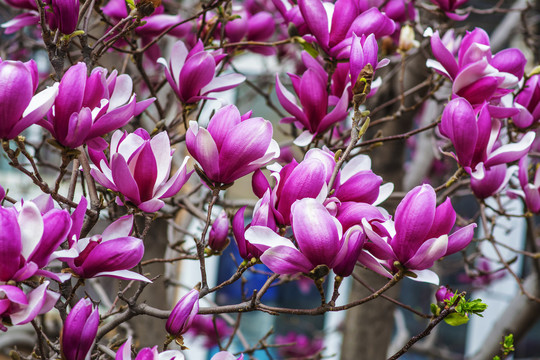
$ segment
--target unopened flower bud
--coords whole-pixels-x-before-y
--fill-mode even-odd
[[[193,320],[199,309],[199,290],[194,289],[180,299],[172,311],[166,323],[166,329],[168,333],[175,336],[179,336],[185,333],[189,328]]]
[[[454,293],[448,288],[444,286],[440,286],[435,295],[437,302],[443,302],[446,300],[451,300],[454,295]]]
[[[61,342],[62,358],[66,360],[83,360],[89,357],[89,353],[94,343],[98,328],[100,319],[98,309],[93,307],[91,300],[86,298],[81,300],[75,305],[67,316],[61,336]]]
[[[415,48],[419,47],[419,42],[415,40],[415,35],[414,30],[411,26],[407,25],[401,28],[398,48],[403,52],[408,52],[411,48],[415,47]]]
[[[228,236],[229,228],[229,223],[228,218],[226,213],[223,209],[214,221],[211,229],[209,235],[208,246],[214,251],[219,252],[224,250],[228,246],[229,242]]]

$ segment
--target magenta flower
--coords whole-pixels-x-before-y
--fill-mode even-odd
[[[15,138],[24,130],[31,125],[39,121],[50,109],[58,92],[58,85],[57,83],[34,96],[34,94],[38,86],[38,72],[36,64],[33,60],[25,63],[18,61],[0,60],[0,117],[2,120],[0,123],[0,138],[8,140]]]
[[[530,77],[514,100],[514,106],[519,109],[519,113],[513,117],[514,124],[522,129],[526,128],[539,121],[540,119],[540,75],[537,74]]]
[[[458,7],[466,3],[469,0],[431,0],[431,2],[439,7],[449,18],[457,21],[461,21],[467,18],[469,14],[459,15],[455,13]]]
[[[294,90],[298,96],[300,104],[296,101],[295,96],[290,92],[286,88],[280,81],[278,75],[276,75],[276,93],[279,101],[285,110],[290,113],[293,117],[283,119],[282,122],[294,122],[295,126],[304,131],[294,142],[297,146],[305,146],[309,144],[315,136],[323,133],[336,123],[345,119],[348,114],[348,89],[344,90],[339,99],[330,96],[327,90],[327,74],[323,67],[307,53],[303,51],[302,58],[304,63],[308,68],[301,77],[294,74],[288,74],[292,82]],[[332,110],[328,109],[331,104],[335,105]]]
[[[196,315],[187,333],[196,337],[203,337],[204,341],[203,345],[207,348],[210,349],[218,345],[223,338],[230,335],[233,330],[222,318],[209,315]]]
[[[207,129],[200,127],[196,122],[192,121],[186,135],[186,145],[189,152],[200,165],[206,176],[211,182],[228,184],[260,168],[279,156],[279,146],[276,141],[272,139],[273,130],[271,122],[259,117],[251,118],[251,111],[241,116],[235,105],[229,105],[217,111],[215,115],[210,119]]]
[[[133,87],[131,78],[127,75],[117,75],[116,69],[107,78],[107,69],[96,67],[88,78],[86,63],[78,63],[68,69],[61,80],[58,95],[55,101],[53,109],[49,112],[47,121],[41,121],[39,124],[51,132],[54,138],[63,145],[71,148],[75,148],[92,140],[98,141],[100,137],[127,124],[134,116],[138,115],[148,107],[155,99],[151,98],[137,103],[136,97],[132,92]]]
[[[26,201],[20,209],[0,207],[0,282],[6,282],[10,280],[23,281],[35,275],[47,276],[59,281],[66,280],[66,277],[43,270],[54,257],[53,253],[66,238],[72,224],[69,213],[64,210],[51,209],[42,215],[37,205],[31,201]]]
[[[470,174],[478,179],[483,179],[485,170],[493,166],[518,160],[528,152],[535,138],[535,133],[531,131],[524,135],[518,143],[505,144],[501,146],[499,140],[501,125],[499,120],[492,120],[486,103],[481,107],[476,116],[473,108],[466,99],[456,98],[448,103],[444,110],[439,128],[442,134],[450,139],[455,149],[454,156],[460,165]]]
[[[338,275],[348,276],[352,270],[365,240],[364,234],[359,227],[352,228],[343,235],[341,224],[330,214],[326,208],[315,199],[306,198],[293,203],[291,214],[291,223],[293,232],[298,248],[294,245],[292,241],[277,234],[269,228],[262,226],[251,226],[245,233],[246,239],[265,253],[259,259],[275,273],[282,274],[308,273],[319,265],[325,265],[332,269],[339,269]]]
[[[276,335],[275,343],[282,346],[278,347],[279,354],[285,359],[306,359],[315,357],[315,355],[320,353],[323,349],[324,343],[320,337],[316,337],[312,338],[304,334],[297,333],[292,331],[285,335]],[[293,344],[289,345],[285,346],[285,344]]]
[[[457,63],[451,52],[445,47],[437,31],[431,38],[431,44],[433,53],[437,61],[428,60],[427,65],[453,81],[452,93],[465,98],[476,108],[482,106],[485,101],[489,102],[491,115],[500,118],[516,115],[518,109],[500,107],[500,98],[511,92],[513,88],[523,76],[526,60],[522,52],[517,49],[505,49],[494,55],[491,52],[489,37],[484,30],[477,28],[463,38],[459,49]]]
[[[484,199],[499,193],[505,188],[513,174],[517,169],[516,165],[508,167],[506,164],[501,164],[493,166],[485,171],[485,175],[481,180],[471,176],[471,189],[476,197],[480,199]]]
[[[57,28],[64,34],[68,35],[72,33],[76,30],[77,23],[79,18],[79,0],[50,0],[51,4],[52,13],[48,14],[52,19],[48,18],[50,27],[53,31]]]
[[[181,351],[175,350],[169,350],[159,353],[156,346],[149,348],[144,348],[140,350],[134,360],[184,360],[185,358]],[[131,336],[119,347],[114,360],[131,360],[131,346],[132,340]]]
[[[199,309],[199,290],[193,289],[179,300],[173,309],[166,323],[166,329],[169,334],[178,337],[185,333],[189,329],[194,318],[197,314]]]
[[[208,244],[209,248],[215,251],[219,252],[224,250],[228,246],[229,242],[228,238],[229,228],[229,222],[226,211],[222,210],[218,215],[214,221],[211,229],[209,233]]]
[[[38,315],[47,313],[53,308],[60,296],[60,294],[51,291],[47,289],[50,282],[46,281],[36,288],[25,294],[23,290],[13,285],[0,285],[0,331],[7,331],[7,328],[1,323],[9,318],[8,323],[15,325],[20,325],[28,323],[34,319]]]
[[[444,286],[440,286],[435,295],[436,300],[440,303],[444,303],[444,300],[449,300],[453,298],[454,294],[450,289]]]
[[[240,11],[235,11],[233,16],[238,16],[238,18],[234,18],[226,23],[225,28],[225,36],[228,38],[229,42],[239,42],[245,39],[247,41],[256,41],[263,42],[269,40],[274,34],[276,26],[274,16],[270,13],[266,11],[257,11],[251,14],[246,7],[246,10]],[[273,55],[276,51],[273,47],[263,46],[247,46],[245,48],[253,52],[265,55]],[[218,26],[214,35],[219,38],[221,28]]]
[[[204,50],[203,44],[201,40],[188,52],[186,45],[181,41],[176,42],[172,49],[169,63],[163,58],[158,59],[158,63],[162,64],[165,68],[165,73],[167,80],[179,99],[184,104],[189,104],[196,103],[202,99],[215,99],[207,95],[212,92],[219,92],[234,88],[244,81],[245,77],[240,74],[231,74],[215,77],[217,63],[223,58],[217,53],[213,54]],[[217,56],[218,60],[214,57]]]
[[[131,280],[136,280],[150,282],[146,277],[130,270],[140,262],[144,254],[144,245],[141,239],[129,236],[131,232],[133,224],[133,215],[127,215],[120,218],[108,226],[100,236],[99,234],[88,238],[77,239],[68,251],[62,252],[58,258],[67,263],[75,275],[82,278],[89,278],[105,276]],[[80,234],[74,234],[77,238]],[[84,213],[78,215],[84,216]]]
[[[514,191],[516,193],[520,195],[524,198],[527,209],[534,213],[540,212],[540,168],[536,168],[530,164],[530,160],[528,156],[521,157],[519,164],[519,168],[518,177],[522,192]],[[528,182],[530,178],[532,178],[532,182]]]
[[[456,214],[448,197],[442,205],[436,206],[436,193],[429,184],[416,187],[407,193],[396,209],[395,222],[387,221],[378,225],[369,223],[366,219],[362,220],[362,225],[367,237],[372,242],[366,243],[365,248],[369,253],[383,262],[387,269],[395,271],[394,261],[398,261],[404,267],[417,275],[417,280],[438,283],[438,278],[436,274],[427,269],[433,266],[434,262],[442,257],[455,253],[465,248],[471,242],[476,224],[470,224],[450,234],[456,219]],[[380,264],[368,259],[365,254],[358,260],[369,268],[384,275],[391,277]]]
[[[328,54],[332,56],[337,56],[342,46],[342,42],[350,41],[354,33],[358,36],[373,34],[378,38],[383,36],[392,34],[395,30],[395,23],[389,17],[382,13],[375,6],[366,11],[362,12],[358,4],[351,0],[338,0],[335,5],[317,0],[299,0],[298,4],[301,14],[310,33],[313,34],[320,47]],[[331,17],[331,24],[328,23]]]
[[[163,207],[164,203],[161,199],[175,196],[194,171],[188,173],[186,167],[189,157],[185,157],[183,163],[174,175],[169,179],[173,154],[167,132],[162,132],[151,138],[146,130],[141,128],[130,134],[126,132],[116,131],[111,138],[110,151],[110,163],[101,152],[89,151],[95,166],[91,171],[97,182],[105,187],[121,194],[125,200],[129,201],[145,212],[155,212]],[[117,197],[117,202],[122,205],[124,201]]]
[[[98,308],[94,308],[91,300],[87,298],[83,298],[71,309],[65,321],[62,331],[60,343],[61,343],[62,358],[66,360],[83,360],[87,359],[94,344],[100,320]]]

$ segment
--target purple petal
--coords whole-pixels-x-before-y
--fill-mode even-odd
[[[8,281],[13,277],[19,268],[20,256],[22,248],[21,239],[21,235],[19,226],[15,212],[0,207],[0,281]]]
[[[460,229],[449,236],[448,243],[448,247],[445,256],[447,256],[462,250],[470,243],[474,234],[474,228],[478,225],[474,224],[470,224]]]
[[[447,250],[448,240],[448,235],[444,234],[437,238],[433,238],[426,241],[421,245],[414,255],[403,265],[410,269],[417,270],[422,270],[427,269],[433,266],[434,262],[444,256]]]
[[[67,211],[54,209],[43,216],[43,221],[44,225],[43,236],[32,253],[27,259],[27,261],[33,261],[39,268],[47,266],[51,255],[60,245],[65,239],[70,229],[72,224],[70,216]]]
[[[320,0],[299,0],[298,5],[303,17],[311,32],[317,39],[318,42],[323,48],[327,48],[329,43],[329,32],[327,12]]]
[[[17,122],[19,121],[32,98],[33,92],[33,86],[32,75],[24,64],[19,61],[6,61],[0,62],[0,117],[2,120],[0,124],[0,136],[5,138]]]
[[[315,266],[297,249],[285,246],[276,246],[265,251],[260,259],[263,263],[275,273],[283,275],[287,275],[299,273],[309,273]]]
[[[219,181],[220,177],[220,166],[219,159],[220,155],[216,145],[210,133],[205,128],[200,128],[196,122],[190,122],[190,126],[186,134],[186,145],[189,152],[193,157],[201,166],[209,178],[215,181]]]
[[[208,125],[207,130],[211,135],[217,147],[218,151],[220,151],[229,131],[235,126],[241,122],[240,112],[239,112],[237,107],[233,105],[228,105],[218,110],[214,116],[211,119]]]
[[[435,57],[441,64],[449,75],[451,79],[454,79],[457,74],[459,70],[458,66],[455,60],[453,55],[446,47],[441,40],[438,31],[436,31],[431,38],[431,43],[432,51]]]
[[[87,77],[87,68],[85,63],[80,62],[70,67],[63,76],[63,77],[60,83],[58,94],[55,101],[55,115],[54,126],[56,135],[60,138],[66,138],[71,114],[78,113],[81,109],[84,96]]]

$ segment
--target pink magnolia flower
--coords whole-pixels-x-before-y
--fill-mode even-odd
[[[136,103],[136,95],[132,93],[133,86],[131,78],[126,74],[118,75],[116,69],[107,78],[107,70],[97,66],[88,78],[86,63],[78,63],[67,70],[60,83],[58,95],[52,108],[47,117],[47,121],[43,120],[39,124],[51,132],[54,138],[63,145],[71,148],[75,148],[94,140],[100,143],[104,142],[100,137],[127,124],[134,116],[139,115],[156,99],[152,98]]]
[[[540,75],[537,74],[530,77],[526,82],[514,100],[514,106],[519,109],[519,113],[513,117],[514,124],[520,128],[524,129],[532,125],[540,120]]]
[[[457,21],[461,21],[467,18],[469,14],[459,15],[455,13],[458,7],[466,3],[469,0],[431,0],[431,2],[439,7],[449,18]]]
[[[2,120],[0,122],[0,138],[8,140],[15,138],[24,130],[31,125],[37,122],[48,112],[52,105],[58,92],[58,85],[57,83],[34,96],[34,94],[39,84],[37,66],[33,59],[25,63],[18,61],[0,60],[0,116]]]
[[[47,289],[50,282],[46,281],[26,294],[18,287],[11,285],[0,285],[0,331],[7,331],[7,328],[2,323],[8,319],[7,323],[14,325],[20,325],[28,323],[33,320],[36,316],[49,312],[54,306],[60,297],[60,294]]]
[[[519,164],[519,168],[518,177],[522,192],[514,191],[524,198],[527,209],[534,213],[540,212],[540,168],[536,168],[530,164],[530,160],[528,156],[521,157]],[[533,182],[528,182],[530,178]]]
[[[166,323],[166,329],[168,333],[177,337],[188,331],[194,318],[197,314],[199,309],[199,290],[193,289],[179,300],[173,309]]]
[[[232,16],[238,16],[225,24],[225,35],[231,43],[239,42],[245,39],[247,41],[257,41],[261,42],[268,41],[274,34],[276,26],[274,16],[270,13],[266,11],[257,11],[252,14],[246,6],[244,10],[235,10]],[[259,53],[265,55],[273,55],[276,51],[273,47],[263,46],[248,46],[245,48],[255,53]],[[215,34],[219,39],[220,26],[218,26]]]
[[[279,146],[276,141],[272,139],[273,132],[272,123],[260,117],[250,118],[251,111],[241,116],[237,108],[232,104],[217,111],[215,115],[210,119],[207,129],[201,127],[194,121],[190,121],[190,126],[186,135],[186,145],[189,152],[200,165],[206,176],[211,182],[229,184],[242,177],[260,168],[279,156]]]
[[[514,165],[509,167],[505,164],[500,164],[490,167],[492,168],[486,170],[483,179],[478,179],[471,176],[471,189],[477,198],[484,199],[499,193],[505,188],[512,176],[518,168],[518,167]]]
[[[196,337],[203,337],[204,341],[203,345],[207,348],[210,349],[218,345],[221,339],[230,335],[233,330],[221,317],[215,317],[211,315],[196,315],[194,318],[190,328],[187,333]]]
[[[306,359],[313,358],[315,355],[320,353],[323,349],[324,341],[319,337],[312,338],[304,334],[297,333],[292,331],[284,335],[276,335],[275,342],[278,345],[283,345],[277,348],[279,353],[284,359]],[[289,345],[285,346],[285,344],[293,344]]]
[[[435,295],[437,302],[442,303],[444,303],[444,300],[451,300],[454,295],[454,293],[448,288],[444,286],[440,286]]]
[[[133,224],[133,215],[127,215],[120,218],[111,224],[104,230],[102,234],[98,234],[91,237],[79,239],[79,233],[75,234],[76,240],[72,242],[71,248],[60,253],[58,257],[61,260],[66,262],[71,269],[78,277],[87,278],[106,276],[124,279],[151,282],[146,277],[130,270],[140,262],[144,254],[144,245],[141,239],[129,236],[131,232]],[[84,202],[81,207],[86,210],[86,202]],[[79,213],[79,216],[84,216],[84,213]]]
[[[97,182],[107,188],[122,194],[125,200],[129,201],[145,212],[156,212],[165,205],[161,199],[175,196],[194,171],[188,173],[186,167],[189,157],[185,157],[183,163],[174,175],[169,179],[173,152],[171,148],[167,132],[161,132],[151,138],[146,130],[141,128],[130,134],[118,130],[112,135],[110,147],[110,163],[102,152],[90,151],[90,155],[95,165],[91,171]],[[117,202],[123,205],[123,200],[117,197]]]
[[[74,32],[76,28],[79,18],[79,10],[80,4],[78,0],[50,0],[50,9],[52,9],[52,12],[48,14],[49,27],[53,30],[57,29],[64,34],[68,35]]]
[[[66,280],[66,277],[42,269],[54,258],[53,253],[66,238],[72,226],[72,221],[68,212],[64,210],[51,209],[42,215],[37,205],[32,201],[25,201],[19,210],[15,207],[9,208],[0,207],[0,282],[6,282],[10,280],[23,281],[35,275],[47,276],[58,281]]]
[[[62,357],[66,360],[83,360],[87,359],[94,344],[100,320],[98,308],[93,306],[92,301],[87,298],[83,298],[71,309],[64,323],[61,336],[61,345]]]
[[[298,5],[303,19],[309,31],[315,38],[320,47],[328,54],[332,56],[337,56],[342,48],[342,42],[350,42],[354,33],[358,36],[373,34],[378,38],[383,36],[392,34],[395,30],[396,26],[393,20],[383,13],[376,7],[372,7],[366,11],[362,11],[357,2],[350,0],[339,0],[335,4],[324,2],[320,0],[299,0]]]
[[[308,273],[320,265],[325,265],[329,268],[334,269],[338,275],[347,276],[351,273],[365,240],[364,234],[358,226],[350,229],[343,235],[342,227],[338,220],[330,214],[326,208],[315,199],[306,198],[293,203],[291,214],[291,223],[294,236],[298,247],[290,240],[277,234],[268,227],[260,226],[251,226],[245,233],[246,239],[252,244],[264,252],[259,259],[274,272],[280,274]]]
[[[486,170],[493,166],[518,160],[528,152],[535,138],[535,133],[531,131],[524,135],[518,143],[500,145],[501,122],[496,119],[492,120],[486,103],[476,113],[471,105],[465,98],[456,98],[448,103],[444,110],[439,128],[442,134],[451,140],[456,152],[453,155],[461,166],[470,174],[479,180],[483,178]]]
[[[521,51],[513,48],[503,50],[492,56],[489,37],[486,32],[477,27],[474,31],[468,32],[461,42],[457,62],[448,48],[442,42],[437,31],[431,38],[431,44],[433,53],[437,61],[429,59],[427,65],[453,81],[452,93],[465,98],[476,108],[483,106],[483,102],[489,102],[491,115],[500,118],[516,115],[518,110],[514,108],[499,107],[501,97],[511,92],[513,88],[523,76],[526,59]]]
[[[226,211],[222,210],[218,215],[214,221],[211,229],[209,233],[208,244],[209,248],[215,251],[219,252],[224,250],[228,246],[229,242],[228,238],[229,228],[229,222]]]
[[[361,222],[367,237],[370,241],[363,246],[370,254],[364,253],[358,260],[369,268],[387,277],[391,277],[387,270],[396,271],[394,262],[398,261],[404,268],[415,273],[418,281],[438,283],[438,276],[428,269],[440,258],[457,252],[465,248],[471,242],[476,224],[470,224],[450,234],[456,219],[456,214],[448,197],[441,205],[436,206],[436,193],[429,184],[416,187],[407,193],[396,209],[394,222],[389,220],[383,223],[369,223],[365,218]],[[369,254],[382,261],[384,266],[370,258]]]
[[[216,77],[216,66],[223,57],[220,52],[211,53],[204,50],[203,44],[201,40],[189,51],[184,43],[181,41],[176,42],[172,49],[170,58],[168,63],[164,58],[158,59],[158,63],[162,64],[165,68],[165,73],[168,83],[172,87],[178,98],[184,104],[189,104],[196,103],[202,99],[215,99],[207,95],[212,92],[219,92],[234,88],[244,81],[245,77],[240,74],[229,74]]]
[[[334,124],[343,120],[348,116],[348,106],[349,98],[347,89],[345,89],[339,98],[330,95],[327,90],[327,74],[323,67],[307,53],[303,51],[302,58],[304,63],[308,68],[301,77],[294,74],[288,74],[292,82],[294,90],[298,96],[300,104],[299,105],[295,97],[280,81],[278,75],[276,75],[276,93],[279,101],[283,108],[293,116],[286,118],[281,122],[293,122],[295,126],[304,131],[294,142],[297,146],[305,146],[309,144],[316,135],[322,134]],[[333,110],[328,108],[333,105]]]
[[[184,360],[185,358],[181,351],[175,350],[169,350],[159,353],[156,346],[149,348],[144,348],[140,350],[134,360]],[[131,335],[124,344],[119,347],[114,360],[132,360],[131,352],[132,340]]]

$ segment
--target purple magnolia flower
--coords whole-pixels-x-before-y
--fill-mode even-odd
[[[169,350],[159,353],[156,346],[149,348],[144,348],[140,350],[134,360],[184,360],[185,358],[181,351],[175,350]],[[131,335],[124,344],[119,347],[114,360],[131,360],[131,346],[132,340]]]
[[[51,310],[59,299],[60,295],[47,289],[50,282],[46,281],[36,288],[25,294],[23,290],[13,285],[0,285],[0,331],[7,331],[7,328],[2,323],[8,319],[8,323],[15,325],[20,325],[28,323],[40,314],[44,314]]]
[[[440,303],[444,303],[444,300],[451,300],[454,295],[454,294],[450,289],[445,286],[440,286],[435,295],[436,300]]]
[[[513,88],[523,76],[526,60],[522,52],[517,49],[505,49],[494,55],[491,52],[489,37],[484,30],[477,28],[473,31],[468,32],[461,42],[458,54],[458,62],[440,39],[437,31],[431,38],[431,44],[433,53],[437,61],[428,60],[427,65],[453,81],[452,93],[465,98],[476,108],[482,106],[485,101],[489,102],[491,115],[500,118],[516,115],[518,110],[514,108],[499,107],[501,97],[511,92]]]
[[[202,99],[215,99],[206,95],[212,92],[219,92],[234,88],[245,80],[245,76],[238,74],[229,74],[215,77],[216,67],[219,62],[223,57],[219,52],[212,53],[205,51],[201,40],[189,51],[183,42],[179,41],[173,46],[169,62],[162,58],[158,59],[158,63],[162,64],[165,68],[165,73],[167,80],[179,99],[184,104],[189,104],[196,103]]]
[[[522,89],[514,100],[514,106],[519,109],[519,113],[513,117],[514,124],[522,129],[526,128],[539,121],[540,119],[540,75],[536,74],[528,79]]]
[[[105,187],[122,194],[124,199],[131,202],[145,212],[156,212],[165,205],[161,199],[175,196],[194,171],[188,173],[186,167],[189,157],[185,157],[183,163],[174,175],[169,179],[173,154],[167,132],[161,132],[151,138],[146,130],[139,128],[133,133],[117,131],[112,135],[109,153],[111,158],[109,163],[102,152],[90,151],[90,155],[95,166],[91,171],[97,182]],[[123,204],[124,200],[117,198],[118,204]]]
[[[131,232],[133,224],[133,215],[127,215],[120,218],[108,226],[101,235],[97,235],[87,238],[78,239],[74,241],[70,249],[61,253],[59,259],[66,262],[76,276],[83,278],[89,278],[105,276],[131,280],[137,280],[147,282],[151,282],[146,277],[130,270],[140,262],[144,254],[144,246],[142,240],[134,237],[128,236]],[[77,238],[80,234],[74,234]]]
[[[531,131],[524,135],[518,143],[500,145],[499,138],[502,126],[499,120],[492,120],[486,103],[478,111],[477,115],[469,102],[463,98],[456,98],[448,103],[444,110],[439,128],[442,134],[451,140],[456,152],[453,155],[461,166],[470,174],[480,180],[485,176],[485,170],[493,166],[518,160],[528,152],[535,138],[535,133]]]
[[[461,21],[467,18],[469,14],[459,15],[455,13],[458,7],[466,3],[469,0],[431,0],[431,2],[439,7],[449,18],[457,21]]]
[[[534,213],[540,212],[540,168],[536,168],[530,164],[530,160],[528,156],[523,156],[519,163],[519,169],[518,176],[522,192],[514,191],[524,198],[527,209]],[[532,183],[528,181],[532,177]]]
[[[229,222],[226,211],[222,210],[218,215],[214,221],[211,229],[209,233],[208,246],[213,250],[219,252],[224,250],[228,246],[229,242],[228,236],[229,230]]]
[[[61,349],[63,359],[70,360],[83,360],[87,359],[94,344],[100,320],[98,308],[94,308],[91,300],[87,298],[83,298],[71,309],[65,321],[61,336]]]
[[[48,14],[52,19],[48,19],[50,28],[54,30],[57,28],[64,34],[68,35],[72,33],[76,30],[77,23],[79,18],[79,7],[80,5],[79,0],[50,0],[51,4],[52,13]]]
[[[241,116],[237,108],[232,104],[217,111],[215,115],[210,119],[207,129],[200,127],[197,122],[191,121],[186,136],[186,145],[189,152],[200,165],[206,176],[211,182],[228,184],[260,168],[279,156],[279,146],[276,141],[272,139],[273,130],[271,122],[259,117],[251,118],[251,111]]]
[[[69,68],[64,75],[60,83],[58,95],[52,108],[47,117],[47,121],[42,120],[39,124],[51,132],[54,138],[63,145],[71,148],[75,148],[92,140],[99,141],[100,144],[104,142],[100,137],[127,124],[134,116],[138,115],[148,107],[155,99],[151,98],[137,103],[135,94],[132,95],[132,80],[127,74],[117,75],[116,69],[107,78],[107,69],[96,67],[88,78],[87,73],[86,63],[79,63]]]
[[[194,289],[180,299],[173,309],[166,323],[166,329],[169,334],[178,337],[188,331],[194,318],[197,314],[199,309],[199,290]]]
[[[0,123],[0,138],[7,140],[15,138],[24,130],[31,125],[39,121],[50,109],[58,92],[58,85],[57,83],[34,96],[34,94],[38,86],[38,72],[36,63],[32,60],[25,63],[18,61],[0,60],[0,114],[2,120]]]
[[[295,126],[304,131],[294,142],[297,146],[305,146],[309,144],[315,136],[323,133],[336,123],[345,119],[348,114],[348,104],[349,100],[347,87],[345,88],[339,99],[333,96],[330,96],[327,90],[327,74],[323,67],[307,53],[303,51],[302,58],[304,63],[308,68],[301,77],[294,74],[288,74],[292,82],[294,90],[298,96],[300,103],[299,105],[294,96],[280,81],[278,75],[276,75],[276,93],[279,101],[285,110],[294,116],[283,119],[282,122],[294,122]],[[329,105],[335,105],[333,109],[329,110]]]
[[[332,56],[337,56],[342,49],[344,43],[351,42],[353,34],[359,36],[373,34],[378,38],[383,36],[392,34],[395,30],[395,23],[377,8],[373,7],[366,11],[362,11],[357,2],[350,0],[338,0],[335,5],[319,0],[298,0],[298,6],[309,33],[313,34],[320,47],[328,54]],[[329,18],[331,21],[329,25]]]
[[[422,185],[414,188],[407,194],[397,207],[395,215],[395,222],[389,221],[377,224],[362,220],[362,225],[367,237],[371,241],[363,246],[369,253],[383,262],[388,269],[395,271],[394,261],[398,261],[406,269],[415,273],[418,281],[438,283],[438,276],[428,269],[433,266],[434,262],[442,257],[455,253],[465,248],[471,242],[476,224],[470,224],[450,234],[456,219],[456,214],[448,197],[442,205],[436,206],[436,193],[430,185]],[[392,277],[381,264],[369,258],[366,252],[358,260],[369,268],[388,277]]]
[[[31,201],[26,201],[19,210],[15,207],[9,208],[0,207],[0,282],[6,282],[10,280],[23,281],[35,275],[47,276],[59,281],[66,280],[66,277],[41,269],[47,266],[54,257],[53,253],[66,238],[71,228],[72,223],[69,213],[64,210],[51,209],[42,215],[37,205]]]
[[[247,41],[257,41],[261,42],[268,41],[274,34],[276,26],[274,16],[270,13],[266,11],[256,11],[255,13],[251,13],[247,7],[241,11],[234,11],[232,16],[238,16],[238,18],[234,18],[226,23],[225,28],[225,36],[228,38],[229,42],[239,42],[245,39]],[[245,48],[255,53],[259,53],[265,55],[273,55],[276,51],[273,47],[263,46],[248,46]],[[220,25],[216,29],[215,35],[219,38],[220,32]]]
[[[499,164],[501,165],[496,165],[485,171],[485,175],[481,180],[471,176],[471,188],[476,197],[480,199],[484,199],[499,193],[503,190],[518,167],[514,165],[508,168],[506,164]]]
[[[338,220],[330,214],[326,208],[315,199],[306,198],[293,203],[291,214],[291,223],[293,232],[298,248],[288,239],[278,235],[268,227],[260,226],[252,226],[246,230],[245,236],[252,244],[265,253],[259,259],[275,273],[282,274],[308,273],[319,265],[325,265],[332,269],[338,269],[337,274],[343,276],[348,276],[352,270],[365,240],[364,234],[359,227],[350,228],[343,236],[342,227]]]

